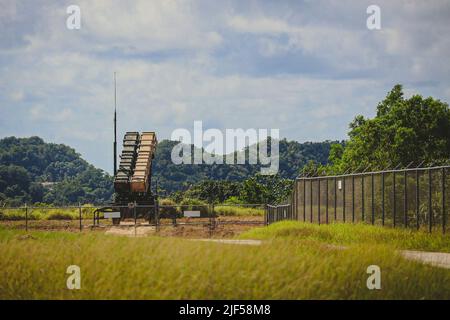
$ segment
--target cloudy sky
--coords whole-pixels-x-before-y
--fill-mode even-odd
[[[202,120],[205,128],[279,128],[281,137],[302,142],[346,138],[348,124],[356,114],[373,116],[376,105],[396,83],[402,83],[408,96],[417,93],[450,102],[450,1],[249,1],[47,1],[0,0],[0,137],[38,135],[50,142],[64,143],[73,147],[93,164],[111,172],[112,114],[114,101],[113,72],[117,71],[118,93],[119,140],[125,131],[155,130],[160,140],[169,137],[175,128],[193,128],[193,120]],[[66,28],[67,6],[77,4],[81,10],[81,30],[70,30]],[[367,6],[377,4],[381,9],[381,30],[367,30]]]

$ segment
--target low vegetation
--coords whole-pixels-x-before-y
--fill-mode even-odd
[[[175,216],[181,217],[183,210],[197,210],[206,215],[210,207],[206,203],[196,199],[186,199],[180,204],[183,205],[178,207],[176,203],[169,199],[160,199],[160,216],[163,218],[171,218]],[[32,209],[28,209],[28,220],[74,220],[79,219],[79,209],[75,207],[62,208],[42,207],[36,207]],[[264,216],[264,208],[244,207],[237,205],[215,205],[214,210],[215,214],[219,216]],[[25,220],[26,215],[25,208],[0,208],[0,220]],[[82,219],[92,219],[94,211],[96,207],[91,205],[83,205],[82,210]],[[100,218],[102,217],[102,213],[100,213]]]
[[[28,220],[72,220],[79,219],[79,209],[74,207],[64,208],[41,207],[37,207],[32,209],[28,209]],[[15,209],[7,208],[9,209],[0,208],[0,220],[25,220],[26,216],[26,212],[24,208],[13,208]],[[93,216],[94,209],[96,208],[89,205],[84,205],[81,209],[83,219],[91,219]]]
[[[264,209],[260,208],[250,207],[228,206],[222,206],[218,205],[220,206],[215,206],[214,210],[215,210],[216,214],[224,216],[263,216],[264,214]]]
[[[297,241],[316,241],[329,244],[342,245],[346,246],[355,245],[373,246],[384,245],[392,247],[394,249],[410,249],[432,251],[450,252],[450,235],[443,235],[439,233],[432,234],[422,231],[418,231],[399,229],[363,224],[350,224],[338,223],[327,225],[321,225],[291,221],[284,221],[269,225],[267,228],[255,228],[241,235],[241,238],[252,239],[289,239]]]

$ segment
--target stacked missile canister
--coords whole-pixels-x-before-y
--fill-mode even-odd
[[[154,156],[155,151],[157,142],[155,132],[143,132],[140,137],[139,147],[137,152],[137,156],[133,174],[131,180],[130,189],[132,193],[143,193],[147,192],[150,184],[151,168],[152,160]]]
[[[130,189],[130,180],[133,174],[134,169],[137,156],[137,151],[139,144],[139,132],[127,132],[124,137],[123,142],[123,148],[122,153],[120,157],[121,158],[118,171],[117,172],[114,181],[114,187],[116,191],[120,193],[124,192],[128,192]]]

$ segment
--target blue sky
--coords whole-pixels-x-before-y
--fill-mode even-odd
[[[0,137],[38,135],[50,142],[64,143],[73,147],[93,164],[111,172],[113,91],[113,71],[117,72],[118,90],[119,140],[125,131],[155,130],[160,140],[169,137],[175,128],[193,128],[193,120],[203,120],[205,128],[280,128],[280,136],[300,142],[345,139],[349,122],[358,114],[373,116],[377,104],[396,83],[403,83],[407,96],[417,93],[450,102],[450,1],[148,1],[28,1],[0,0]],[[66,29],[66,7],[75,3],[81,7],[81,30]],[[366,29],[367,7],[376,3],[381,9],[381,30]]]

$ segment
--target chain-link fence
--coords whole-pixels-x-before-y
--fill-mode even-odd
[[[426,229],[430,232],[439,230],[443,232],[448,232],[449,185],[449,166],[393,170],[358,173],[330,176],[298,177],[295,182],[289,205],[268,206],[268,223],[288,219],[315,223],[350,222],[363,222],[378,225],[419,229]]]
[[[262,204],[223,204],[217,205],[213,204],[205,205],[161,205],[157,202],[153,205],[141,205],[134,203],[126,205],[113,205],[109,204],[102,206],[83,205],[58,207],[50,206],[36,206],[6,207],[0,208],[0,227],[26,230],[63,231],[81,232],[86,231],[98,231],[114,229],[132,230],[136,234],[146,234],[153,233],[165,235],[195,236],[232,236],[255,226],[262,226],[266,224],[266,206]]]

